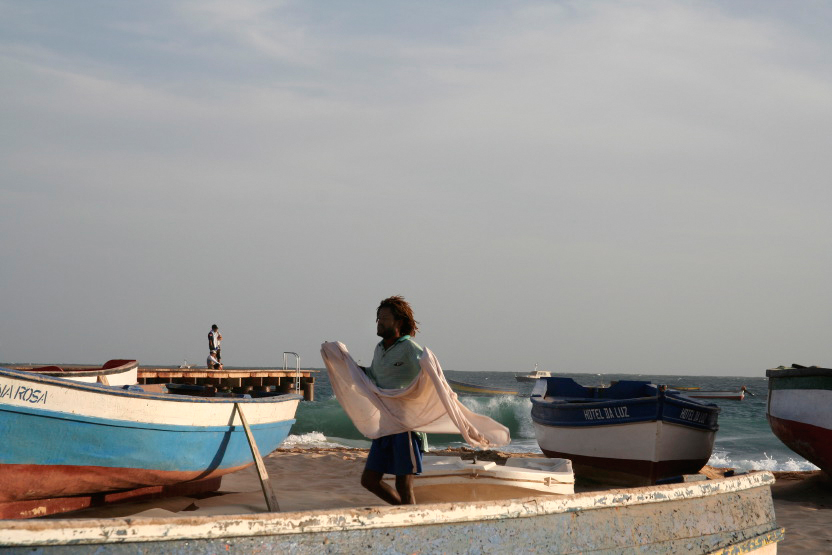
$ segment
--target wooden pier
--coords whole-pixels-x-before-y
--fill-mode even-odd
[[[284,393],[301,393],[306,401],[314,401],[314,375],[318,370],[274,369],[263,368],[251,369],[226,367],[221,370],[212,370],[205,368],[179,368],[139,367],[138,372],[138,381],[139,385],[168,383],[213,386],[220,390],[230,390],[236,393],[246,393],[254,391],[276,391]]]

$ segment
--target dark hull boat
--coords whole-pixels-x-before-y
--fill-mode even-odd
[[[716,405],[687,398],[677,391],[641,381],[620,381],[608,387],[583,387],[571,379],[555,377],[538,380],[531,395],[532,417],[539,446],[547,457],[572,459],[576,476],[606,483],[634,485],[652,484],[674,477],[698,472],[707,462],[712,453],[719,409]]]

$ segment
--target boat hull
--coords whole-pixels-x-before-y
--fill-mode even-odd
[[[289,433],[300,396],[285,395],[268,398],[209,398],[140,392],[135,385],[130,389],[80,383],[69,380],[0,369],[0,435],[7,439],[0,455],[0,502],[59,497],[171,484],[219,476],[253,464],[251,451],[235,405],[240,404],[260,451],[264,456],[277,448]]]
[[[578,477],[613,484],[636,485],[653,484],[661,480],[698,471],[706,464],[712,453],[717,426],[718,407],[665,391],[645,382],[623,381],[611,388],[585,388],[566,378],[551,378],[539,381],[531,395],[534,429],[541,450],[550,457],[571,459]]]
[[[558,496],[545,495],[518,499],[336,509],[282,513],[161,518],[128,518],[69,520],[5,521],[0,524],[0,535],[4,546],[64,553],[67,547],[105,553],[123,553],[127,549],[160,553],[214,553],[227,551],[229,545],[239,552],[318,554],[324,552],[351,553],[372,552],[521,553],[531,552],[564,553],[748,553],[773,554],[784,533],[776,522],[770,487],[774,482],[773,474],[764,472],[700,482]]]
[[[713,449],[715,432],[695,430],[659,421],[625,425],[600,426],[591,429],[583,428],[547,426],[535,424],[535,432],[540,448],[547,457],[570,459],[578,476],[610,484],[637,485],[653,484],[664,478],[698,472],[707,462]]]
[[[498,500],[545,494],[562,495],[574,493],[574,475],[571,462],[563,459],[511,458],[503,466],[490,461],[464,461],[458,457],[438,457],[432,456],[423,458],[423,472],[413,478],[413,486],[416,498],[421,503]],[[383,478],[391,487],[395,487],[395,475]]]
[[[775,369],[767,371],[769,379],[769,396],[767,408],[767,418],[773,433],[789,448],[820,468],[828,474],[832,475],[832,369],[816,368],[797,368],[793,369]]]

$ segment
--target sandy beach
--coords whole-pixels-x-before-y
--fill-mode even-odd
[[[292,448],[277,450],[264,460],[282,511],[297,511],[327,508],[366,507],[385,504],[360,486],[359,479],[367,454],[367,450],[343,448]],[[778,544],[779,553],[832,552],[832,529],[828,526],[832,518],[832,481],[819,471],[813,472],[774,472],[777,480],[772,489],[777,523],[786,529],[784,540]],[[103,508],[94,508],[72,513],[70,518],[143,517],[188,516],[266,512],[266,506],[254,466],[224,477],[220,491],[196,497],[178,497],[133,503],[117,504]],[[479,460],[493,460],[499,463],[509,456],[522,456],[494,451],[478,452]],[[473,457],[472,450],[438,450],[431,454]],[[701,472],[711,477],[720,477],[726,470],[706,466]],[[595,485],[577,482],[576,492],[606,489]],[[51,518],[64,518],[68,516],[55,515]]]

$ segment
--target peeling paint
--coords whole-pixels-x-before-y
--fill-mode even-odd
[[[543,545],[573,551],[614,553],[624,549],[661,553],[672,551],[710,553],[776,530],[770,486],[774,481],[772,473],[762,472],[715,480],[708,483],[678,484],[551,497],[547,496],[497,501],[347,509],[251,515],[86,520],[0,521],[0,542],[5,546],[60,546],[94,544],[109,549],[122,542],[156,542],[154,550],[190,543],[188,549],[202,552],[198,546],[216,546],[232,537],[250,546],[281,546],[284,551],[319,553],[325,543],[327,553],[357,550],[365,541],[374,546],[374,551],[395,553],[397,549],[411,546],[410,551],[455,551],[454,545],[466,546],[464,551],[503,552],[524,546],[530,549]],[[395,537],[397,545],[386,551],[377,544]],[[437,549],[427,549],[427,539]]]

